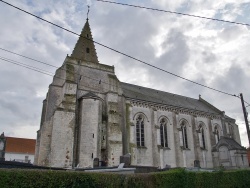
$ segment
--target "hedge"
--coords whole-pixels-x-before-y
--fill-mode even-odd
[[[173,170],[162,172],[146,174],[123,174],[101,173],[92,173],[69,171],[35,170],[6,169],[5,169],[0,169],[0,188],[21,188],[23,187],[28,188],[32,187],[47,188],[76,188],[85,187],[83,188],[92,187],[102,188],[109,187],[113,188],[120,187],[131,188],[143,187],[141,188],[153,187],[157,188],[160,187],[187,188],[200,187],[198,188],[207,187],[222,187],[231,188],[250,187],[250,170],[221,171],[215,172],[188,172],[183,169]]]
[[[188,172],[183,169],[182,170],[157,173],[153,174],[154,178],[154,186],[157,187],[163,187],[190,188],[197,187],[202,188],[200,187],[209,188],[213,187],[215,188],[219,187],[220,188],[235,188],[250,187],[250,170],[240,170],[228,171],[206,172]]]

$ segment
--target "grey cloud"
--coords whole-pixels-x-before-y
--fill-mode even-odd
[[[212,52],[208,50],[210,49],[206,49],[206,50],[201,52],[202,58],[202,63],[207,63],[205,64],[213,63],[217,61],[217,56]]]
[[[244,32],[242,26],[237,26],[233,25],[235,26],[230,26],[226,28],[222,28],[224,29],[220,32],[219,32],[218,36],[222,39],[226,41],[237,40],[240,36],[240,34]]]
[[[167,46],[165,45],[170,45],[171,47],[169,50],[162,55],[161,55],[159,59],[157,60],[156,65],[164,69],[174,73],[180,73],[184,67],[183,67],[189,60],[189,54],[190,50],[186,42],[185,36],[184,36],[182,32],[177,29],[171,29],[168,35],[163,43],[162,42],[163,48]]]
[[[133,9],[115,9],[111,11],[110,10],[109,14],[104,17],[103,16],[93,22],[93,28],[98,27],[102,30],[101,35],[103,37],[101,42],[110,46],[118,50],[128,54],[137,58],[147,60],[152,58],[153,54],[153,50],[149,43],[150,37],[156,33],[157,29],[156,24],[149,13],[144,11]]]
[[[243,88],[248,79],[245,74],[244,70],[238,66],[234,65],[232,66],[231,66],[225,75],[218,77],[217,78],[215,81],[215,85],[219,88],[220,88],[225,91],[238,94]]]

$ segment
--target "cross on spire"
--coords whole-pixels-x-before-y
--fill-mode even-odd
[[[90,7],[91,6],[87,5],[88,9],[87,16],[87,21],[88,19],[88,18]]]

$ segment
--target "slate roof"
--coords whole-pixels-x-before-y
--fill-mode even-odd
[[[228,137],[220,136],[220,139],[218,143],[213,147],[212,151],[219,151],[220,146],[224,145],[228,147],[229,150],[247,150],[243,147],[233,139]]]
[[[18,153],[31,154],[35,154],[35,150],[36,140],[34,139],[21,138],[11,137],[6,137],[6,141],[5,152],[8,153]]]
[[[177,107],[191,109],[197,111],[195,110],[216,114],[221,114],[221,111],[217,109],[213,106],[204,100],[202,99],[195,99],[171,93],[161,91],[148,88],[121,82],[121,86],[123,91],[123,95],[127,98],[134,99],[151,102],[156,103],[158,103],[172,106]]]

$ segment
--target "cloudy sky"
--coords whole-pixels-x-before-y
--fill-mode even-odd
[[[243,93],[245,101],[250,102],[250,58],[249,54],[250,44],[250,27],[239,25],[213,21],[166,13],[135,8],[95,1],[73,0],[58,1],[54,0],[33,1],[29,0],[7,0],[12,4],[79,34],[86,20],[87,5],[90,5],[89,20],[94,40],[156,66],[205,85],[233,94]],[[7,58],[45,70],[54,74],[56,69],[15,55],[2,50],[5,49],[57,66],[62,64],[67,54],[71,54],[78,37],[48,24],[5,4],[0,1],[0,58]],[[4,132],[8,136],[36,138],[36,132],[39,128],[42,103],[52,79],[52,77],[0,60],[0,132]],[[240,100],[236,98],[201,87],[146,66],[100,46],[96,45],[97,52],[100,63],[115,66],[116,73],[120,81],[152,88],[198,99],[199,94],[206,100],[221,110],[225,110],[227,115],[236,119],[239,126],[243,146],[248,146],[246,131]],[[177,0],[173,1],[163,0],[126,0],[117,2],[121,2],[196,15],[246,23],[250,24],[250,0]]]

